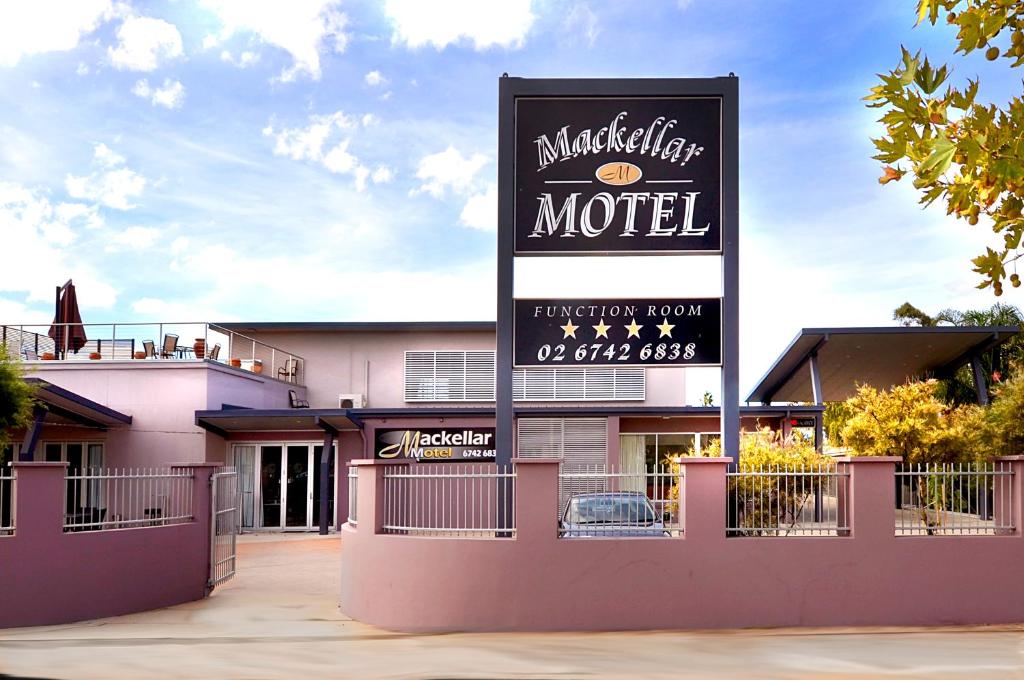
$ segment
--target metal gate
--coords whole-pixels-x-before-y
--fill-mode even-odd
[[[211,476],[211,522],[210,551],[210,572],[208,586],[209,590],[233,577],[236,571],[236,539],[238,523],[238,476],[235,468],[227,467]]]

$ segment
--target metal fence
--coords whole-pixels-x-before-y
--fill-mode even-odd
[[[211,489],[210,560],[210,571],[208,584],[211,588],[232,578],[236,571],[236,552],[237,544],[239,499],[238,488],[238,473],[234,467],[223,467],[211,476]]]
[[[384,473],[384,532],[432,536],[485,537],[512,536],[515,529],[515,472],[511,467],[488,464],[461,464],[418,463],[410,465],[390,466]]]
[[[138,527],[160,526],[193,521],[193,472],[185,469],[151,468],[127,469],[118,468],[74,471],[66,476],[66,502],[64,531],[105,530]]]
[[[123,322],[102,324],[44,324],[0,325],[0,345],[5,345],[10,353],[24,360],[87,361],[130,360],[209,360],[264,374],[296,384],[304,384],[304,360],[301,356],[217,325],[204,322],[165,322],[137,323]],[[49,334],[53,326],[81,326],[88,338],[84,346],[76,352],[58,344]],[[67,332],[53,332],[66,345],[71,334]]]
[[[769,467],[727,473],[728,503],[727,536],[833,536],[849,534],[849,522],[847,498],[850,472],[844,464],[786,468]]]
[[[1009,463],[997,462],[986,464],[938,464],[907,466],[899,468],[896,473],[896,535],[991,535],[1014,532],[1013,520],[1015,505],[1019,501],[1013,492],[1013,472]]]
[[[659,466],[621,469],[605,465],[572,466],[563,464],[559,472],[558,536],[566,538],[597,537],[663,537],[678,536],[682,531],[680,472],[678,466]]]
[[[6,470],[0,469],[0,536],[8,535],[12,535],[15,529],[13,509],[13,496],[15,480],[10,470]]]
[[[350,467],[348,470],[348,513],[347,522],[353,527],[357,526],[357,502],[358,480],[358,468]]]

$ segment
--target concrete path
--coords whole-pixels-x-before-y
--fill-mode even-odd
[[[676,633],[437,635],[425,636],[392,634],[350,621],[336,610],[340,540],[335,536],[244,536],[239,548],[239,575],[204,601],[147,613],[68,625],[0,631],[0,674],[44,678],[423,678],[874,678],[1024,678],[1024,627],[923,630],[803,630]]]

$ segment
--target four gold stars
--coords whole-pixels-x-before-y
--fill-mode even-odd
[[[595,325],[591,326],[595,331],[595,339],[600,338],[610,339],[608,333],[612,326],[606,325],[603,318]],[[676,324],[669,324],[667,317],[663,317],[663,323],[654,325],[660,332],[659,338],[665,337],[672,338],[672,332]],[[636,322],[635,318],[632,318],[630,324],[623,326],[627,331],[627,339],[634,337],[640,339],[640,331],[644,326]],[[564,331],[563,339],[572,338],[577,340],[576,331],[581,327],[574,324],[572,320],[568,319],[566,324],[559,327]]]

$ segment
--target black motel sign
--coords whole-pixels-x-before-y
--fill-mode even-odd
[[[720,298],[687,298],[683,299],[519,299],[515,301],[514,351],[513,364],[518,367],[539,366],[719,366],[722,360],[722,307]]]
[[[630,253],[714,253],[722,250],[722,100],[718,97],[678,96],[619,97],[557,96],[549,97],[517,97],[515,103],[514,249],[516,255]]]

